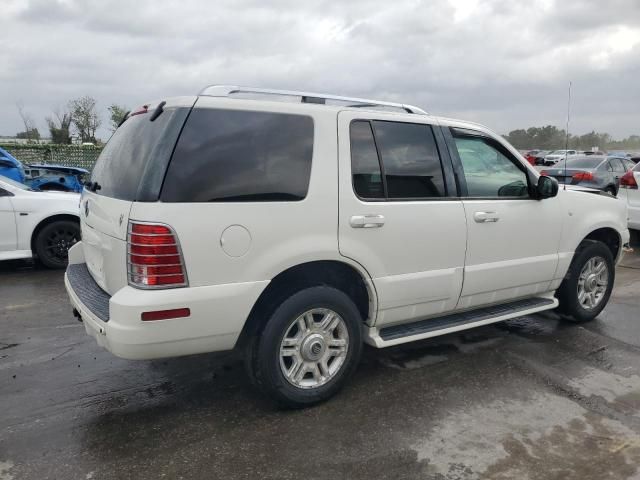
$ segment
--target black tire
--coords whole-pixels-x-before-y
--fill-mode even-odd
[[[40,262],[48,268],[56,269],[65,268],[68,260],[68,249],[80,240],[80,228],[78,223],[70,220],[57,220],[46,225],[38,231],[35,241],[35,251]]]
[[[607,186],[604,191],[607,193],[608,193],[613,196],[617,196],[617,193],[615,187],[611,186]]]
[[[299,291],[280,304],[269,318],[263,330],[249,345],[247,363],[248,371],[254,383],[258,387],[279,405],[288,408],[301,408],[310,406],[326,400],[336,394],[345,384],[357,368],[362,350],[362,321],[361,316],[355,304],[345,293],[328,286],[316,286]],[[347,351],[343,362],[332,378],[325,383],[316,387],[302,388],[291,383],[286,377],[281,366],[280,353],[281,342],[294,322],[305,313],[313,309],[329,309],[338,314],[343,321],[348,333]]]
[[[613,256],[610,250],[604,243],[596,241],[585,241],[578,249],[573,259],[568,272],[558,290],[556,294],[560,304],[558,310],[568,316],[564,319],[575,322],[586,322],[594,319],[604,308],[609,300],[615,279],[615,268]],[[608,276],[608,281],[604,294],[594,308],[586,308],[579,302],[578,287],[581,273],[589,261],[595,258],[602,258],[606,264]]]

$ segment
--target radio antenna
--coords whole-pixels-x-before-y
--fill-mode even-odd
[[[565,150],[564,163],[564,175],[563,190],[566,190],[567,174],[568,147],[569,143],[569,135],[570,137],[569,129],[570,125],[571,103],[571,97],[572,81],[569,81],[568,94],[567,112],[566,129]]]

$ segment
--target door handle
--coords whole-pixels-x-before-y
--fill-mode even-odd
[[[475,222],[480,223],[493,223],[498,222],[499,218],[499,216],[495,213],[497,212],[475,212],[474,214],[474,218]]]
[[[356,228],[379,228],[383,226],[385,222],[385,219],[383,215],[355,215],[350,218],[350,223],[351,227]]]

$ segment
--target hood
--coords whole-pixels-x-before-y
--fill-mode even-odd
[[[69,167],[57,165],[37,164],[31,164],[27,167],[32,168],[43,169],[73,174],[87,174],[90,172],[84,168],[74,167]]]

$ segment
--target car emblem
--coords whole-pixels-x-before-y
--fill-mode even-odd
[[[89,211],[89,201],[88,199],[85,203],[84,209],[85,217],[88,217]]]

